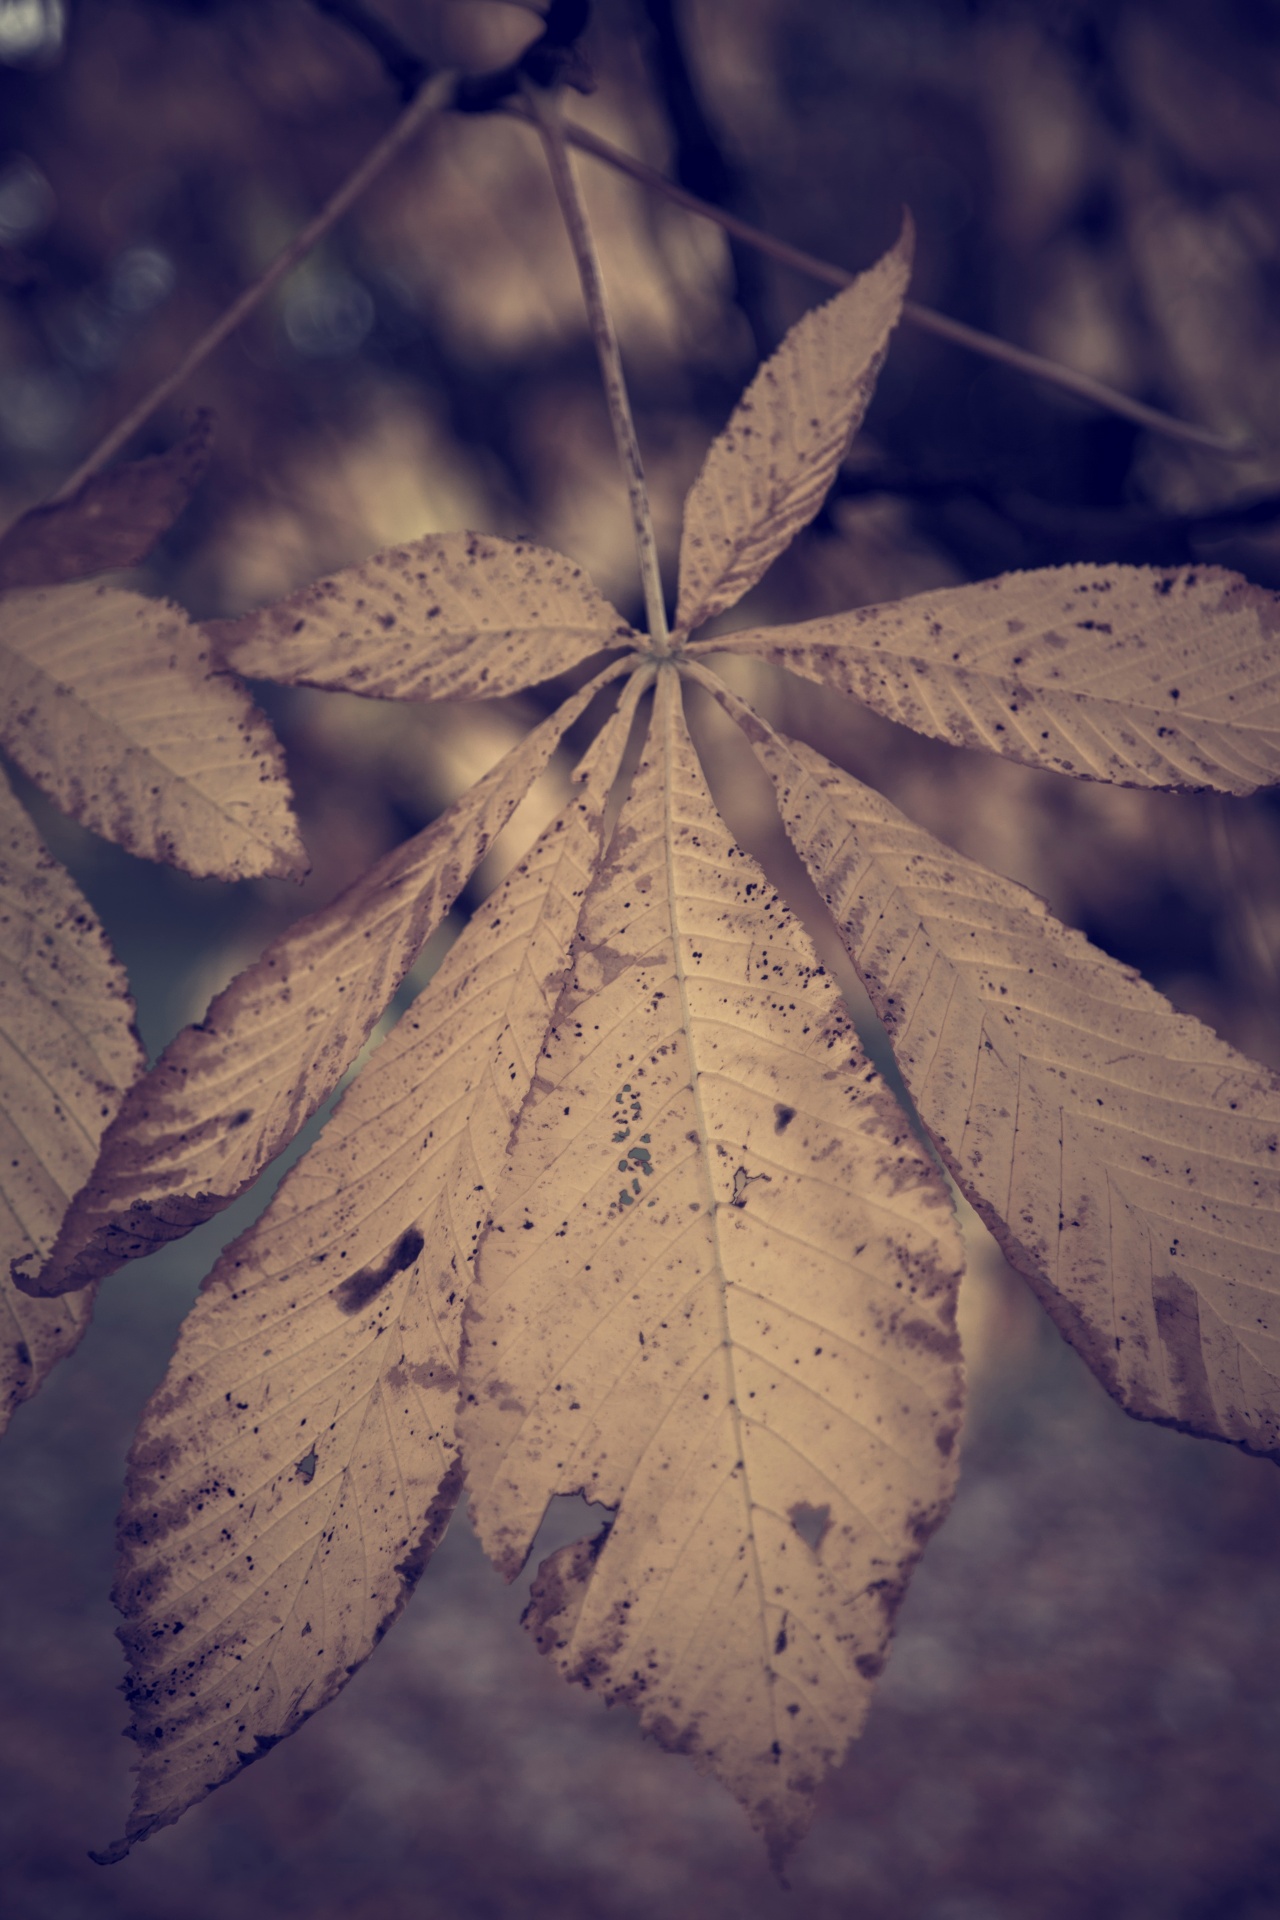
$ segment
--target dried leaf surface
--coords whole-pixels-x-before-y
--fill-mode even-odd
[[[803,317],[758,372],[710,450],[686,501],[679,561],[678,633],[690,631],[737,602],[758,580],[820,506],[869,403],[909,279],[914,234],[908,221],[896,246],[844,291]]]
[[[338,1084],[426,941],[438,927],[488,848],[600,686],[623,669],[616,665],[569,700],[432,825],[390,853],[329,907],[290,927],[213,1002],[203,1022],[180,1033],[130,1095],[106,1136],[92,1178],[74,1203],[50,1260],[38,1274],[23,1273],[25,1287],[48,1295],[79,1286],[190,1231],[245,1190]]]
[[[1076,566],[1021,573],[792,626],[732,636],[734,650],[763,655],[806,677],[856,695],[877,711],[926,735],[1079,777],[1145,787],[1210,788],[1243,795],[1280,777],[1280,597],[1224,570]]]
[[[542,1567],[530,1624],[567,1675],[638,1707],[646,1727],[726,1780],[781,1855],[809,1823],[814,1785],[859,1727],[909,1569],[950,1497],[962,1389],[953,1317],[959,1253],[943,1184],[912,1138],[901,1111],[866,1064],[837,995],[759,870],[735,847],[713,809],[680,715],[677,677],[663,673],[648,754],[583,910],[569,972],[517,1131],[468,1306],[460,1427],[475,1520],[487,1550],[509,1577],[521,1566],[551,1496],[580,1491],[618,1512],[604,1539],[565,1550]]]
[[[292,1730],[341,1689],[397,1615],[451,1514],[461,1480],[453,1437],[461,1311],[474,1245],[544,1036],[585,888],[599,854],[606,806],[643,681],[639,675],[591,752],[581,793],[471,922],[432,981],[344,1096],[315,1149],[288,1175],[264,1217],[222,1255],[185,1325],[167,1377],[144,1417],[134,1449],[122,1525],[119,1587],[141,1769],[126,1846],[166,1823]]]
[[[756,721],[756,749],[773,777],[787,829],[826,900],[888,1032],[908,1088],[957,1181],[1104,1385],[1130,1412],[1272,1454],[1280,1444],[1280,1080],[1171,1006],[1135,974],[1056,921],[1037,897],[947,848],[807,747],[769,736]]]
[[[637,666],[618,712],[580,768],[581,792],[473,922],[259,1221],[211,1274],[132,1455],[120,1589],[142,1761],[136,1809],[115,1858],[271,1746],[338,1691],[396,1616],[454,1508],[465,1458],[474,1514],[488,1552],[510,1577],[523,1565],[551,1497],[582,1492],[609,1514],[604,1528],[541,1566],[526,1621],[566,1676],[635,1706],[648,1729],[729,1784],[780,1859],[807,1828],[817,1783],[860,1727],[909,1573],[953,1490],[963,1391],[954,1315],[960,1246],[942,1180],[858,1047],[848,1015],[799,928],[718,819],[682,719],[678,671],[633,655],[610,666],[437,824],[267,951],[129,1097],[35,1287],[72,1287],[188,1229],[244,1189],[337,1083],[430,933],[596,688]],[[1133,1411],[1280,1455],[1280,1328],[1275,1322],[1280,1086],[1053,920],[1034,898],[922,835],[875,794],[777,735],[719,688],[774,778],[785,820],[890,1030],[909,1086],[959,1180],[1110,1389]],[[1246,792],[1280,772],[1274,599],[1220,573],[1077,568],[1025,575],[735,641],[931,734],[1090,778]],[[570,562],[527,543],[445,534],[378,557],[217,634],[244,672],[387,698],[505,695],[636,638]],[[676,642],[736,602],[814,513],[864,412],[906,289],[910,230],[877,267],[790,332],[712,448],[686,505]],[[610,797],[639,698],[654,672],[659,686],[646,757],[602,859]],[[24,672],[56,664],[64,598],[26,595],[45,623]]]
[[[69,1200],[90,1171],[100,1135],[143,1063],[126,983],[97,920],[65,871],[49,857],[24,810],[0,775],[0,1262],[0,1428],[16,1405],[32,1395],[54,1364],[76,1345],[90,1317],[93,1299],[87,1292],[53,1302],[30,1300],[18,1292],[8,1274],[11,1261],[32,1253],[43,1256],[51,1247]]]
[[[240,672],[281,681],[391,698],[426,700],[499,697],[561,674],[603,648],[628,644],[636,636],[573,561],[532,543],[460,531],[434,536],[383,553],[294,594],[276,606],[214,628],[219,645]]]
[[[132,593],[86,583],[15,593],[0,601],[0,744],[51,800],[75,819],[136,854],[179,866],[191,874],[231,880],[260,875],[294,876],[306,869],[279,750],[267,722],[234,678],[216,669],[202,634],[177,607]]]
[[[185,438],[162,454],[123,463],[90,478],[71,499],[31,509],[0,537],[0,590],[54,585],[100,572],[139,565],[187,505],[209,464],[213,414],[201,408]]]

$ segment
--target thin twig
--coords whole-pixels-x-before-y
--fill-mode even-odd
[[[1257,450],[1246,437],[1228,438],[1137,401],[1095,378],[1013,345],[910,300],[903,307],[903,320],[979,355],[1058,388],[1155,433],[1238,459]],[[641,185],[716,223],[731,237],[823,283],[843,288],[855,277],[827,261],[791,245],[702,198],[588,130],[566,123],[565,134],[570,143],[631,177]],[[371,15],[361,0],[312,0],[322,10],[333,14],[378,52],[391,79],[403,87],[405,73],[417,57],[393,30]],[[513,99],[520,63],[499,75],[465,83],[457,104],[474,112],[502,108],[520,113],[520,103]]]
[[[1142,403],[1098,380],[961,323],[919,303],[908,301],[903,305],[903,320],[979,355],[1058,388],[1151,431],[1236,459],[1257,451],[1248,437],[1228,438]],[[565,134],[570,143],[631,177],[642,186],[718,224],[729,236],[823,283],[843,288],[855,277],[827,261],[791,245],[702,198],[588,130],[566,123]],[[315,5],[339,18],[378,52],[391,79],[403,87],[405,73],[417,57],[392,29],[371,15],[361,0],[314,0]],[[464,83],[457,104],[471,111],[521,109],[511,96],[516,91],[520,62],[498,75]]]
[[[69,499],[90,477],[101,469],[148,419],[224,341],[335,224],[432,116],[444,110],[451,102],[457,76],[441,72],[425,86],[388,131],[312,219],[276,257],[257,281],[245,290],[194,343],[177,366],[153,386],[103,438],[51,498],[51,503]]]
[[[525,96],[544,145],[552,179],[575,258],[599,362],[616,446],[625,476],[651,640],[660,654],[669,650],[664,598],[647,488],[616,335],[606,297],[599,262],[584,205],[565,142],[565,130],[556,99],[530,85]]]
[[[1246,439],[1230,439],[1146,405],[1089,376],[1004,341],[909,300],[902,307],[904,321],[1128,419],[1149,430],[1231,457],[1242,457],[1256,450]],[[670,181],[664,174],[584,128],[566,122],[564,132],[570,144],[626,174],[646,188],[716,223],[727,233],[775,259],[828,285],[849,286],[856,275],[775,237]]]

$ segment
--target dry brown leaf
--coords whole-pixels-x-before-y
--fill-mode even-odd
[[[773,779],[787,830],[820,889],[888,1033],[908,1089],[957,1182],[1078,1351],[1128,1412],[1267,1453],[1280,1453],[1280,1080],[1174,1009],[1140,978],[1055,920],[1038,897],[946,847],[808,747],[784,740],[726,695]]]
[[[0,537],[0,590],[54,585],[100,572],[139,565],[186,507],[209,463],[213,415],[202,408],[184,439],[163,453],[121,464],[89,478],[72,498],[31,509]]]
[[[179,866],[191,874],[231,880],[260,875],[295,876],[305,870],[306,858],[293,817],[282,757],[267,723],[234,677],[217,670],[203,635],[177,607],[132,593],[86,583],[13,593],[0,600],[0,744],[53,802],[75,819],[136,854]]]
[[[389,698],[426,700],[487,698],[507,695],[567,671],[601,649],[629,644],[636,636],[575,563],[537,544],[466,532],[430,536],[385,552],[236,622],[215,623],[211,630],[232,665],[247,675]]]
[[[334,1086],[495,835],[600,685],[631,671],[619,711],[580,769],[583,790],[469,928],[254,1228],[222,1257],[189,1321],[133,1452],[121,1584],[142,1760],[138,1799],[120,1854],[280,1739],[339,1690],[398,1612],[458,1497],[460,1446],[485,1548],[513,1576],[555,1495],[585,1493],[609,1515],[599,1534],[554,1554],[539,1571],[526,1621],[566,1675],[637,1708],[648,1729],[729,1784],[780,1859],[808,1825],[817,1784],[859,1729],[910,1571],[953,1487],[963,1393],[954,1317],[960,1248],[943,1181],[858,1047],[849,1018],[805,936],[718,819],[683,724],[679,674],[712,683],[684,638],[747,591],[818,506],[866,404],[905,290],[910,232],[873,271],[792,331],[713,446],[687,504],[675,649],[634,636],[570,562],[525,543],[447,534],[380,557],[219,633],[245,671],[369,694],[421,699],[502,694],[637,641],[440,821],[267,951],[127,1099],[37,1286],[65,1289],[187,1230],[246,1187]],[[774,776],[785,819],[889,1028],[909,1085],[961,1183],[1115,1395],[1133,1411],[1280,1454],[1280,1325],[1273,1329],[1280,1088],[1011,886],[930,840],[857,782],[780,737],[718,688]],[[1074,569],[1020,577],[734,642],[862,697],[923,731],[1091,777],[1248,790],[1280,770],[1273,600],[1225,574]],[[611,791],[641,692],[658,677],[652,739],[602,862]]]
[[[10,1262],[31,1253],[44,1256],[52,1245],[68,1201],[89,1173],[101,1134],[144,1062],[123,972],[112,956],[98,921],[66,872],[50,858],[25,812],[0,774],[0,1429],[16,1405],[32,1395],[54,1364],[75,1347],[89,1321],[93,1298],[87,1291],[55,1302],[30,1300],[18,1292],[9,1276]]]
[[[185,1325],[167,1375],[139,1426],[122,1520],[119,1588],[140,1762],[135,1805],[121,1853],[258,1757],[339,1691],[398,1614],[452,1513],[461,1480],[453,1437],[461,1311],[474,1246],[550,1017],[582,896],[599,855],[605,812],[645,676],[637,676],[579,772],[581,792],[467,927],[435,977],[345,1094],[314,1150],[287,1177],[263,1218],[222,1255]]]
[[[795,324],[773,356],[762,365],[711,448],[686,501],[679,562],[676,632],[684,635],[739,601],[819,509],[871,398],[909,280],[914,234],[908,217],[895,247],[847,288]]]
[[[733,635],[732,649],[764,656],[810,679],[856,695],[876,711],[923,734],[1079,777],[1145,787],[1207,788],[1245,795],[1280,778],[1280,596],[1214,567],[1177,570],[1082,565],[1020,573],[791,626]]]
[[[529,1623],[566,1674],[637,1708],[646,1727],[727,1782],[780,1857],[808,1826],[815,1784],[859,1728],[909,1570],[950,1499],[962,1393],[954,1310],[960,1252],[944,1188],[896,1104],[860,1055],[850,1020],[799,929],[718,820],[682,720],[676,675],[662,673],[650,744],[602,868],[586,894],[568,978],[516,1134],[469,1302],[459,1425],[475,1522],[488,1552],[509,1577],[521,1567],[551,1496],[579,1492],[618,1511],[605,1537],[564,1550],[542,1568]]]
[[[390,853],[328,907],[289,928],[213,1002],[203,1022],[180,1033],[130,1095],[106,1136],[92,1177],[71,1208],[52,1255],[38,1274],[24,1268],[19,1277],[25,1289],[44,1296],[76,1288],[190,1231],[246,1189],[339,1083],[430,934],[439,926],[485,852],[600,687],[626,669],[618,662],[572,697],[432,825]]]

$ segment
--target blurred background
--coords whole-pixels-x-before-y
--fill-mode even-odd
[[[871,1920],[1258,1919],[1280,1913],[1280,1485],[1273,1467],[1120,1416],[978,1235],[965,1304],[975,1403],[959,1501],[918,1573],[867,1734],[833,1782],[783,1893],[729,1798],[551,1675],[516,1625],[523,1597],[488,1573],[460,1521],[395,1631],[338,1702],[290,1743],[116,1869],[84,1857],[120,1830],[129,1767],[109,1590],[112,1521],[129,1434],[199,1277],[255,1197],[216,1227],[106,1284],[96,1324],[0,1446],[0,1889],[14,1920],[257,1920],[257,1916],[866,1916]],[[905,202],[919,227],[914,298],[1253,446],[1232,458],[1157,436],[904,325],[829,507],[730,622],[798,619],[1011,569],[1076,561],[1222,564],[1280,588],[1280,10],[1272,0],[597,0],[584,48],[596,84],[570,114],[706,197],[850,271],[867,265],[894,239]],[[429,131],[138,439],[134,453],[169,445],[198,404],[216,411],[214,463],[194,501],[134,584],[207,616],[235,613],[391,543],[458,526],[530,535],[580,560],[629,618],[641,614],[624,501],[570,261],[530,131],[494,114],[451,118]],[[370,47],[314,0],[0,0],[0,519],[45,496],[312,213],[393,120],[398,89]],[[753,665],[736,683],[935,832],[1045,896],[1057,912],[1241,1048],[1280,1066],[1280,806],[1089,787],[916,740],[856,707]],[[305,886],[200,884],[132,860],[37,808],[39,824],[100,912],[131,976],[153,1052],[288,920],[318,905],[474,781],[566,687],[487,706],[415,711],[333,695],[260,690],[286,744],[314,870]],[[684,491],[757,359],[823,291],[589,159],[580,162],[619,323],[669,578]],[[513,57],[538,28],[527,9],[490,0],[379,0],[376,12],[417,55],[483,71]],[[455,927],[556,803],[558,767],[477,875]],[[743,834],[770,858],[770,827],[705,721],[708,755]],[[548,1519],[546,1546],[583,1531],[569,1502]]]

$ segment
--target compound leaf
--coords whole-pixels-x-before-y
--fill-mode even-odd
[[[77,1287],[188,1232],[243,1192],[336,1087],[412,964],[533,782],[547,766],[560,740],[603,684],[623,670],[620,662],[579,691],[428,828],[388,854],[331,905],[289,928],[213,1002],[203,1022],[180,1033],[133,1091],[105,1137],[94,1173],[71,1209],[52,1255],[38,1274],[24,1268],[19,1279],[31,1293],[50,1294]]]
[[[277,1742],[340,1690],[398,1614],[451,1514],[461,1481],[453,1435],[461,1309],[474,1246],[548,1022],[644,676],[638,675],[580,771],[581,792],[469,924],[432,981],[345,1094],[315,1148],[286,1178],[264,1216],[220,1257],[185,1325],[166,1379],[145,1414],[134,1446],[122,1523],[119,1590],[140,1761],[136,1803],[122,1853]]]
[[[815,1782],[858,1730],[910,1567],[949,1502],[962,1391],[953,1314],[960,1256],[946,1192],[896,1104],[863,1059],[839,997],[760,871],[733,843],[716,815],[680,714],[678,679],[662,673],[651,742],[602,869],[585,898],[568,974],[517,1130],[468,1305],[460,1425],[474,1518],[487,1551],[510,1577],[521,1567],[550,1497],[579,1492],[617,1512],[603,1539],[565,1550],[542,1568],[529,1623],[566,1674],[635,1707],[652,1733],[715,1771],[739,1796],[779,1857],[808,1825]]]
[[[0,1427],[17,1404],[31,1396],[55,1363],[75,1347],[89,1321],[93,1298],[87,1291],[55,1302],[30,1300],[18,1292],[8,1274],[12,1260],[48,1253],[69,1201],[91,1169],[99,1137],[143,1063],[124,976],[91,909],[67,874],[46,852],[26,813],[0,774],[0,1261]]]
[[[391,698],[425,700],[500,697],[567,671],[601,649],[628,644],[636,636],[575,563],[534,543],[466,532],[438,534],[378,554],[363,564],[311,585],[269,609],[215,627],[218,644],[238,670],[254,677]]]
[[[262,875],[295,876],[306,869],[306,857],[294,822],[280,750],[266,721],[235,678],[215,668],[207,641],[180,608],[89,582],[11,593],[0,602],[0,743],[33,782],[64,812],[133,853],[181,867],[190,874],[231,880]]]
[[[762,365],[711,448],[686,501],[680,552],[676,633],[685,634],[736,603],[753,586],[819,508],[868,406],[908,284],[914,233],[908,217],[895,247],[846,289],[802,318],[770,359]]]
[[[1280,597],[1216,567],[1171,570],[1078,565],[1009,575],[796,625],[732,636],[733,650],[762,655],[806,677],[855,695],[882,714],[926,735],[1083,778],[1144,787],[1207,788],[1243,795],[1280,778]]]
[[[132,1454],[121,1581],[142,1777],[123,1851],[267,1749],[338,1691],[397,1614],[466,1482],[485,1549],[510,1578],[523,1566],[551,1498],[584,1493],[607,1519],[539,1569],[526,1622],[565,1675],[636,1707],[646,1727],[730,1785],[780,1860],[808,1826],[816,1785],[859,1729],[911,1568],[951,1498],[963,1400],[955,1311],[960,1245],[941,1176],[859,1048],[848,1014],[800,928],[718,818],[683,721],[680,675],[711,683],[772,774],[785,821],[888,1028],[910,1091],[957,1179],[1109,1388],[1132,1411],[1280,1455],[1279,1085],[1050,917],[1035,898],[932,841],[861,784],[773,732],[704,671],[686,638],[748,591],[818,507],[866,406],[906,289],[910,223],[896,249],[791,331],[714,444],[687,501],[675,636],[614,662],[432,827],[267,951],[129,1095],[32,1291],[72,1288],[188,1229],[244,1190],[335,1085],[489,845],[599,687],[630,671],[621,707],[579,769],[580,793],[478,915],[267,1209],[211,1274]],[[734,640],[923,731],[1085,777],[1245,792],[1280,772],[1280,685],[1272,662],[1275,600],[1222,573],[1067,568]],[[505,695],[637,639],[572,563],[527,542],[432,535],[217,631],[237,667],[281,681],[422,700]],[[71,770],[96,727],[143,714],[140,753],[187,737],[146,689],[182,617],[95,588],[8,601],[35,755],[89,820]],[[658,679],[645,757],[610,835],[611,799],[641,692]],[[118,614],[124,647],[106,672],[85,644]],[[106,786],[122,838],[142,805]]]

